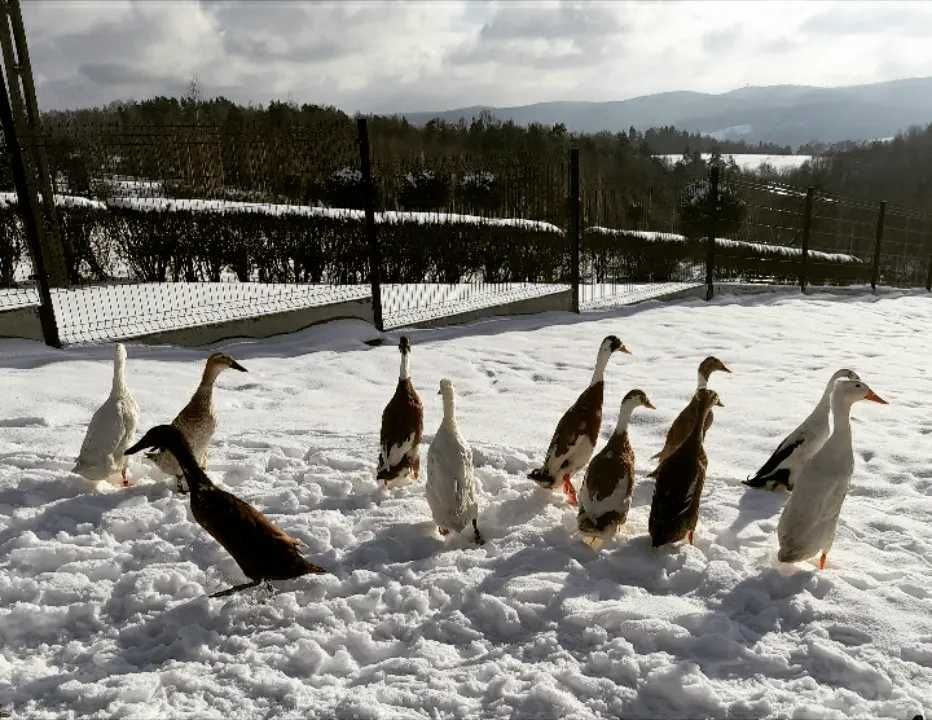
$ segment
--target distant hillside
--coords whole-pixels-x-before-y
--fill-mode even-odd
[[[469,120],[485,109],[502,120],[511,120],[522,125],[536,122],[549,125],[562,123],[575,132],[621,131],[633,126],[639,130],[668,125],[725,139],[740,139],[752,143],[764,141],[797,146],[810,141],[828,143],[850,140],[866,140],[891,136],[912,125],[925,125],[932,122],[932,78],[917,78],[865,85],[831,88],[785,85],[765,87],[747,87],[721,94],[712,94],[680,91],[650,95],[614,102],[553,102],[503,108],[476,106],[438,112],[417,112],[404,114],[410,122],[420,125],[435,117],[454,122],[462,118]]]

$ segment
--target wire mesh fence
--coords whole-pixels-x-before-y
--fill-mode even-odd
[[[374,143],[371,149],[371,186],[364,172],[357,129],[352,122],[271,127],[121,123],[106,126],[51,118],[34,141],[46,158],[52,180],[62,281],[52,283],[52,304],[64,343],[103,341],[354,300],[378,300],[386,329],[574,291],[580,310],[604,308],[701,286],[711,274],[715,282],[923,285],[932,269],[932,226],[924,214],[914,210],[872,203],[831,196],[735,172],[722,175],[713,201],[710,179],[681,178],[634,192],[608,173],[580,171],[575,180],[566,154],[486,153],[480,156]],[[0,195],[0,310],[39,303],[15,192]],[[366,208],[372,202],[374,233],[367,229]],[[716,237],[710,259],[708,236]]]

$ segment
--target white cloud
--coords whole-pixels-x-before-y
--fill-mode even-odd
[[[510,105],[553,100],[613,100],[671,90],[724,91],[747,84],[852,84],[928,74],[932,64],[932,9],[919,3],[689,2],[532,2],[334,2],[322,3],[170,0],[43,1],[23,4],[41,106],[48,108],[87,106],[124,98],[178,93],[195,73],[206,91],[256,103],[282,98],[366,111],[443,108],[475,104]]]

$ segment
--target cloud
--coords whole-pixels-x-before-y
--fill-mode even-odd
[[[837,4],[794,2],[745,3],[723,2],[484,2],[461,0],[442,2],[251,2],[244,0],[47,0],[23,4],[40,105],[45,109],[93,106],[115,100],[181,93],[195,74],[207,95],[221,94],[241,102],[265,103],[273,99],[335,105],[349,111],[435,110],[479,104],[512,105],[558,100],[611,100],[673,90],[720,92],[748,84],[851,84],[893,79],[889,74],[926,76],[932,63],[930,6],[915,3]]]

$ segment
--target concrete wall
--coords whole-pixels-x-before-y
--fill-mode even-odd
[[[405,327],[417,327],[424,328],[441,327],[467,323],[487,317],[521,315],[557,311],[572,311],[572,290],[566,290],[539,297],[524,299],[458,314],[405,325]]]
[[[148,344],[168,344],[193,347],[210,344],[233,338],[263,338],[295,332],[317,324],[340,319],[361,319],[369,323],[373,322],[371,298],[360,299],[230,321],[150,334],[139,337],[134,336],[132,340]]]
[[[16,338],[43,341],[42,327],[37,306],[29,306],[0,311],[0,337],[7,338]]]

